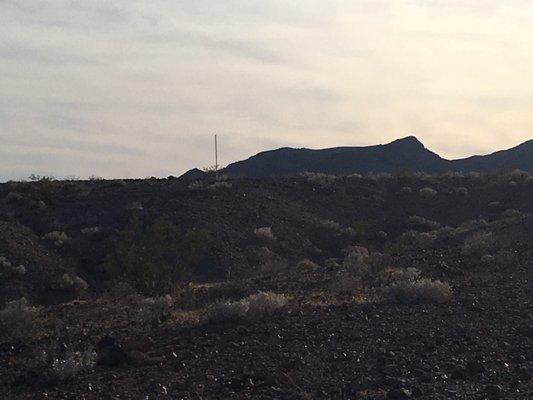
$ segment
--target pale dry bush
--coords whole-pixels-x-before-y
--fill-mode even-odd
[[[299,271],[304,272],[310,272],[318,270],[320,267],[319,265],[311,260],[307,259],[302,259],[304,260],[299,261],[296,267]]]
[[[96,353],[91,350],[81,352],[69,352],[63,357],[53,359],[50,369],[49,374],[54,380],[61,381],[66,381],[70,380],[83,371],[91,369],[94,365],[96,360]]]
[[[490,264],[494,263],[495,259],[496,258],[492,255],[488,254],[485,255],[481,257],[481,262],[484,264]]]
[[[53,232],[46,233],[42,238],[49,241],[53,241],[55,245],[61,245],[70,240],[70,238],[65,232],[61,231],[51,231]]]
[[[478,229],[486,228],[490,225],[489,224],[485,219],[479,219],[475,220],[469,220],[465,221],[459,226],[458,230],[461,231],[468,231]]]
[[[350,174],[346,176],[346,178],[356,180],[362,179],[364,177],[361,174],[357,173],[352,173],[354,174]]]
[[[370,273],[370,268],[367,262],[367,258],[361,252],[357,251],[353,251],[346,256],[342,264],[342,269],[353,276],[358,279],[363,279],[368,277]]]
[[[401,193],[408,194],[412,193],[413,191],[413,189],[411,187],[407,186],[401,188]]]
[[[331,184],[336,181],[336,176],[334,175],[327,174],[323,173],[309,172],[305,172],[301,174],[309,183],[317,184],[321,186],[327,186]]]
[[[482,174],[478,172],[474,171],[469,171],[465,176],[470,179],[473,180],[480,180],[482,178]]]
[[[27,299],[23,297],[21,299],[8,302],[3,309],[0,310],[0,337],[8,340],[21,339],[26,339],[30,338],[35,334],[39,327],[37,320],[39,313],[38,309],[30,305]]]
[[[212,190],[216,190],[221,188],[225,188],[226,189],[232,188],[232,183],[230,182],[222,181],[218,181],[208,186],[208,189]]]
[[[338,295],[343,294],[350,294],[354,292],[361,287],[361,280],[348,273],[345,271],[338,271],[334,276],[330,282],[327,288],[330,292]]]
[[[460,195],[464,196],[468,196],[469,192],[468,188],[464,187],[459,187],[455,189],[455,192]]]
[[[419,195],[424,198],[431,199],[429,198],[433,198],[438,194],[437,191],[429,187],[426,187],[419,190]]]
[[[272,231],[271,227],[262,227],[254,229],[254,234],[258,239],[266,241],[272,241],[276,240],[275,236]]]
[[[450,300],[452,296],[452,290],[449,284],[442,282],[438,280],[434,281],[429,279],[425,279],[399,281],[391,283],[383,288],[384,297],[391,303],[404,304],[444,303]]]
[[[507,209],[502,213],[502,217],[505,218],[516,218],[521,216],[522,214],[519,210],[513,209]]]
[[[495,240],[492,232],[477,232],[472,235],[466,238],[461,248],[463,254],[468,255],[483,254],[490,250],[494,246]]]
[[[518,169],[515,169],[507,174],[506,177],[512,180],[513,181],[524,181],[531,177],[531,175],[529,172]]]
[[[155,323],[163,321],[169,315],[174,302],[171,296],[167,294],[167,295],[154,298],[145,298],[141,300],[140,304],[139,313],[139,317],[142,322],[147,323]]]
[[[101,231],[101,229],[99,226],[96,226],[92,227],[88,227],[81,229],[81,231],[82,235],[89,236],[95,235]]]
[[[435,230],[439,229],[442,225],[438,222],[431,220],[425,218],[420,216],[412,216],[408,218],[408,225],[416,229]]]
[[[319,222],[319,226],[326,229],[334,231],[339,231],[342,229],[341,228],[340,224],[332,220],[322,220]]]
[[[63,288],[72,290],[78,294],[81,294],[88,290],[89,286],[87,282],[82,278],[74,274],[64,273],[61,278],[61,284]]]
[[[224,301],[215,303],[209,306],[204,313],[201,319],[202,324],[229,322],[243,320],[257,320],[264,319],[270,316],[277,310],[286,305],[287,299],[285,295],[271,292],[260,292],[238,301]]]

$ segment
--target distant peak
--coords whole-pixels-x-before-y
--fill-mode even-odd
[[[394,141],[389,144],[394,145],[400,145],[408,147],[425,148],[425,147],[422,142],[421,142],[414,136],[406,136],[408,137],[401,138]]]

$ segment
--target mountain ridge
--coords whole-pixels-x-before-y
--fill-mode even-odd
[[[407,136],[388,143],[368,146],[343,146],[319,149],[284,147],[260,152],[246,159],[231,163],[219,172],[228,176],[239,177],[263,178],[295,175],[304,172],[314,172],[338,175],[345,175],[354,173],[407,172],[425,172],[429,173],[452,172],[464,172],[473,171],[485,173],[493,173],[519,169],[533,173],[533,140],[529,140],[517,146],[485,155],[476,155],[459,159],[447,159],[430,150],[416,136]],[[199,178],[198,169],[192,169],[182,176]]]

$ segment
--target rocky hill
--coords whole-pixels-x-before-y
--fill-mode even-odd
[[[511,149],[484,156],[477,156],[456,160],[446,160],[428,149],[416,138],[411,136],[383,145],[360,147],[339,147],[315,150],[302,148],[283,148],[262,152],[247,159],[230,164],[221,172],[234,177],[251,177],[256,178],[289,176],[305,172],[317,172],[338,175],[360,174],[386,172],[392,173],[411,172],[425,172],[429,173],[451,171],[495,173],[518,169],[533,172],[533,141],[529,141],[521,145]],[[194,168],[183,176],[189,178],[198,178],[202,172]]]

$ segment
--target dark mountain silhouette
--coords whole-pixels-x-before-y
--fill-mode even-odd
[[[283,148],[262,152],[245,160],[229,164],[221,173],[237,177],[252,177],[259,178],[295,175],[304,172],[317,172],[338,175],[343,175],[355,173],[384,172],[419,172],[474,171],[490,173],[518,169],[533,172],[533,140],[508,150],[501,151],[485,156],[477,156],[456,160],[448,160],[429,150],[415,137],[410,136],[384,145],[380,145],[361,147],[339,147],[317,150],[302,148]],[[191,170],[183,176],[198,176],[198,170]]]

